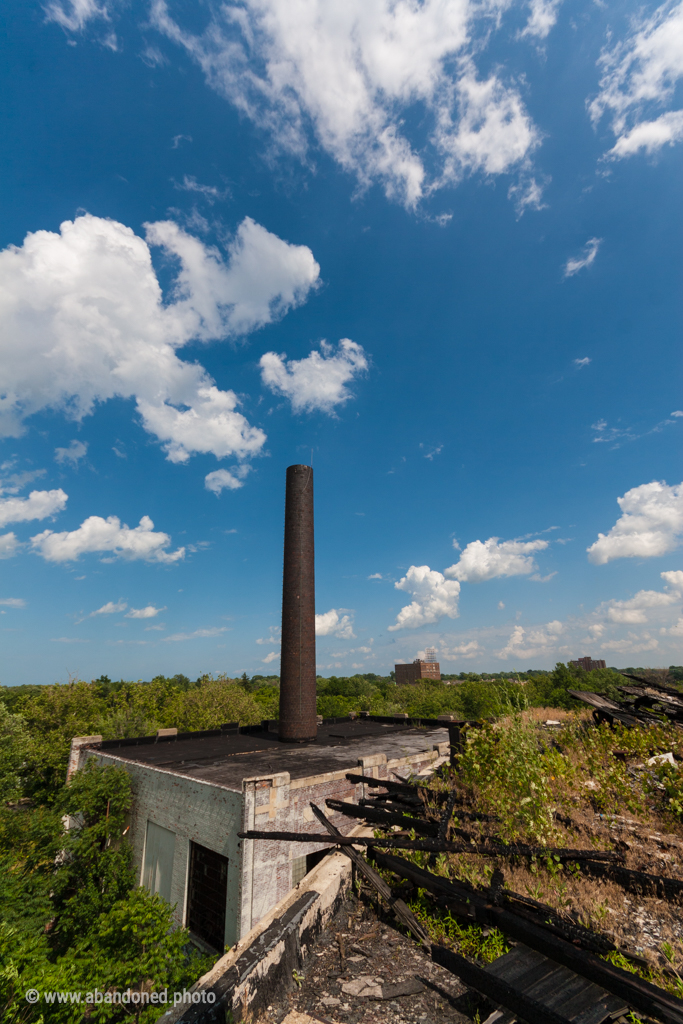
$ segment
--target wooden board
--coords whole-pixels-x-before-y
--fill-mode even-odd
[[[622,999],[610,994],[599,986],[575,974],[570,970],[551,961],[537,952],[518,942],[509,952],[486,967],[487,972],[506,981],[547,1008],[562,1014],[575,1024],[600,1024],[627,1011],[627,1006]],[[497,1011],[489,1017],[487,1024],[511,1024],[517,1017],[508,1011]]]

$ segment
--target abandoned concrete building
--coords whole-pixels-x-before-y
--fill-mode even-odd
[[[156,736],[105,741],[99,736],[73,738],[69,776],[93,756],[102,763],[123,766],[131,777],[133,800],[129,833],[140,884],[159,894],[173,906],[176,924],[187,927],[197,940],[220,952],[240,939],[305,876],[330,848],[330,844],[240,840],[237,833],[253,829],[318,833],[321,829],[310,808],[311,801],[324,808],[327,797],[358,802],[367,786],[347,780],[347,773],[384,778],[424,773],[449,757],[449,734],[444,720],[409,721],[405,715],[388,718],[366,715],[321,721],[316,714],[315,618],[313,527],[313,474],[310,466],[292,466],[287,470],[280,701],[280,720],[242,728],[232,723],[213,730],[180,734],[174,729],[160,730]],[[347,835],[356,822],[333,814],[336,826]]]
[[[173,736],[107,741],[87,736],[73,742],[73,770],[93,755],[103,763],[121,765],[130,773],[134,798],[130,833],[140,884],[161,895],[175,907],[175,920],[212,948],[222,952],[225,945],[232,946],[299,882],[330,848],[329,844],[301,844],[240,840],[236,833],[250,829],[321,832],[309,806],[311,801],[324,808],[327,797],[357,802],[366,787],[346,781],[347,772],[383,778],[419,773],[445,758],[448,752],[448,732],[441,721],[414,723],[367,718],[324,721],[315,742],[298,748],[283,744],[268,728],[227,726],[223,729]],[[327,811],[342,832],[348,833],[355,822]]]

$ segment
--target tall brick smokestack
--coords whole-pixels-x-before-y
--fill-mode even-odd
[[[311,742],[317,737],[316,694],[315,601],[314,559],[313,468],[306,465],[294,465],[287,468],[286,486],[283,588],[279,739],[286,742]]]

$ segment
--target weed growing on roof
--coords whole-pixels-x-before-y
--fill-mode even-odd
[[[617,967],[634,974],[679,998],[683,998],[683,981],[677,976],[673,977],[653,967],[645,967],[629,960],[621,953],[617,951],[611,951],[602,958]]]
[[[417,896],[408,901],[407,905],[435,942],[457,951],[462,955],[489,964],[510,950],[503,934],[497,929],[483,929],[477,924],[463,925],[447,909],[436,906],[427,891],[418,888]]]
[[[554,808],[550,786],[550,769],[557,759],[552,756],[550,765],[539,748],[537,733],[533,726],[523,720],[519,713],[513,713],[503,729],[486,723],[481,729],[468,730],[466,748],[459,758],[458,771],[461,779],[476,792],[478,806],[483,810],[496,813],[499,819],[497,829],[499,837],[507,841],[513,841],[525,837],[541,845],[546,845],[557,835],[553,820]],[[557,762],[556,771],[564,770],[564,764]]]
[[[683,821],[683,770],[670,764],[663,764],[656,767],[653,774],[655,778],[663,788],[666,807],[670,814],[679,821]]]

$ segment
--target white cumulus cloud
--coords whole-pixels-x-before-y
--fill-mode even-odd
[[[72,440],[69,446],[64,448],[59,447],[55,448],[55,461],[60,464],[69,463],[76,466],[81,459],[85,457],[88,447],[87,442],[83,442],[76,440]]]
[[[524,167],[540,136],[526,110],[516,81],[494,74],[480,78],[473,57],[481,48],[481,39],[510,0],[482,6],[467,0],[347,0],[341,5],[320,0],[248,0],[240,5],[226,3],[214,8],[203,34],[197,34],[175,21],[165,0],[152,0],[152,21],[157,29],[180,46],[200,65],[210,85],[271,136],[276,146],[305,161],[312,138],[364,187],[378,181],[387,195],[412,208],[426,194],[475,170],[492,176]],[[412,143],[404,116],[419,103],[427,130],[426,142]]]
[[[90,613],[89,617],[119,613],[124,611],[127,607],[127,602],[121,600],[117,602],[110,601],[98,609]]]
[[[594,237],[587,241],[583,251],[582,255],[568,259],[564,269],[564,278],[571,277],[581,270],[592,265],[597,255],[602,239]],[[586,365],[586,361],[574,360],[580,365]]]
[[[205,488],[218,496],[224,489],[233,490],[238,489],[242,487],[249,468],[247,465],[233,467],[231,471],[221,469],[208,473],[205,478]]]
[[[26,602],[24,599],[16,598],[5,598],[0,600],[0,606],[9,607],[15,609],[22,609],[26,607]]]
[[[14,533],[12,532],[0,536],[0,559],[6,559],[12,557],[17,554],[20,547],[20,543]]]
[[[642,150],[649,154],[683,139],[683,110],[666,111],[657,117],[652,116],[673,100],[677,84],[683,76],[683,3],[667,0],[650,15],[634,20],[632,30],[626,39],[607,47],[600,57],[602,75],[599,94],[590,105],[591,118],[595,124],[605,115],[611,116],[611,128],[617,140],[607,156],[613,159],[628,157]]]
[[[4,526],[9,523],[42,519],[55,515],[64,509],[68,500],[67,494],[61,489],[47,491],[32,491],[27,498],[20,498],[16,497],[0,499],[0,526]]]
[[[269,664],[278,659],[280,656],[279,652],[275,651],[271,651],[266,657],[262,659],[262,663]]]
[[[225,255],[167,222],[147,225],[147,242],[121,223],[87,215],[62,223],[59,234],[41,230],[27,235],[22,246],[11,246],[0,253],[0,436],[20,436],[25,418],[45,409],[55,409],[80,422],[99,403],[115,397],[135,398],[143,427],[161,441],[171,462],[185,462],[194,451],[242,459],[259,452],[266,438],[262,430],[251,426],[237,408],[240,402],[233,391],[220,391],[199,363],[181,361],[175,351],[191,340],[207,341],[239,335],[270,322],[303,300],[318,279],[319,269],[308,247],[288,244],[248,218],[241,223]],[[159,246],[178,268],[169,301],[165,302],[152,264],[150,245]]]
[[[558,639],[564,628],[563,624],[557,620],[553,620],[542,627],[529,630],[525,630],[522,626],[515,626],[505,647],[495,653],[500,660],[509,660],[514,657],[524,659],[546,655],[553,651],[558,645]]]
[[[525,541],[512,540],[500,542],[498,537],[493,537],[484,542],[477,540],[468,544],[461,554],[458,562],[445,570],[444,575],[451,579],[456,579],[462,582],[480,582],[503,576],[526,575],[533,573],[538,568],[534,560],[533,554],[548,548],[548,541],[543,540]]]
[[[440,650],[440,654],[442,658],[447,660],[468,659],[475,657],[483,652],[477,641],[469,641],[457,645],[449,646],[442,646]]]
[[[612,600],[603,604],[600,610],[606,612],[609,621],[622,624],[640,624],[648,621],[647,612],[651,609],[656,609],[669,606],[680,602],[683,596],[683,570],[665,571],[660,574],[666,585],[665,591],[641,590],[630,599],[621,601]]]
[[[347,614],[343,614],[343,610],[331,609],[325,613],[315,614],[315,628],[316,636],[325,636],[332,635],[340,639],[352,639],[356,636],[353,632],[353,619]]]
[[[451,618],[458,617],[458,601],[460,590],[459,582],[446,580],[442,574],[426,566],[410,566],[405,576],[395,583],[395,588],[406,592],[413,596],[413,600],[399,611],[394,625],[388,627],[389,631],[395,631],[405,628],[413,628],[436,622],[445,615]]]
[[[605,564],[613,559],[625,557],[640,557],[645,558],[663,555],[675,549],[683,532],[683,485],[669,486],[664,482],[653,481],[633,488],[617,499],[623,514],[607,534],[598,533],[598,539],[587,549],[589,561],[595,564]]]
[[[680,600],[680,595],[675,593],[666,593],[649,590],[644,590],[637,593],[633,598],[623,601],[611,601],[607,610],[608,619],[613,622],[624,624],[638,624],[647,622],[647,609],[667,606]]]
[[[131,529],[114,515],[105,519],[98,516],[90,516],[74,531],[57,533],[47,530],[31,538],[32,549],[48,561],[55,562],[71,561],[86,553],[104,553],[113,558],[119,557],[128,560],[141,559],[154,562],[173,563],[184,557],[185,551],[184,546],[171,553],[165,550],[171,542],[170,536],[162,532],[154,532],[154,524],[148,516],[143,516],[138,526]]]
[[[306,357],[300,360],[286,360],[286,356],[271,352],[264,354],[260,361],[262,381],[272,391],[289,399],[295,412],[311,412],[316,410],[332,413],[336,405],[343,404],[353,397],[347,386],[353,379],[367,370],[368,362],[362,346],[348,339],[342,339],[336,349],[325,341],[321,342],[321,351],[313,351]]]
[[[130,608],[125,617],[127,618],[140,619],[148,619],[156,616],[166,609],[166,605],[159,609],[153,605],[149,605],[139,609]]]
[[[650,637],[647,633],[640,636],[634,633],[629,633],[628,637],[624,639],[617,639],[606,641],[601,644],[601,650],[612,651],[623,654],[629,654],[640,653],[657,649],[659,645],[658,639]]]
[[[530,11],[527,24],[520,34],[522,38],[529,37],[541,40],[546,39],[557,20],[558,10],[562,0],[530,0]]]

